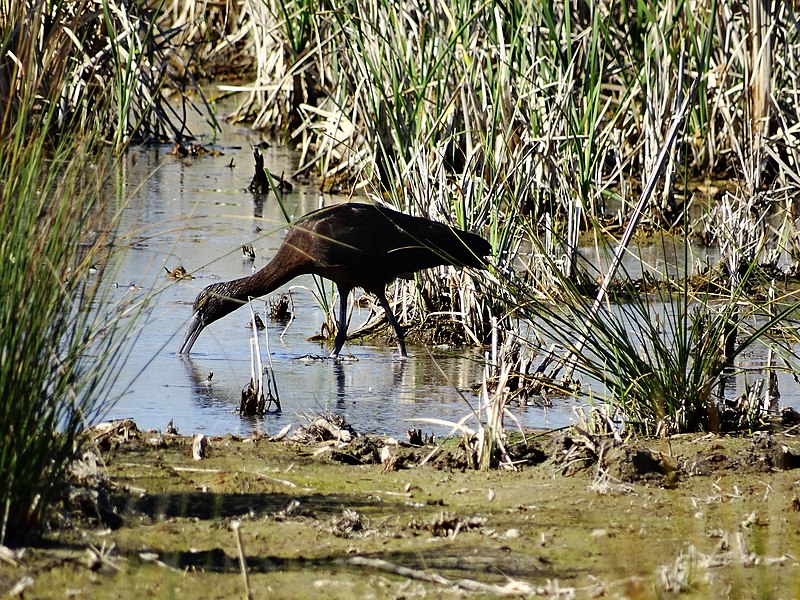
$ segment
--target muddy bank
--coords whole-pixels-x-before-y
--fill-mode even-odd
[[[463,468],[463,448],[451,441],[420,467],[415,467],[434,449],[353,435],[348,443],[316,438],[274,440],[266,436],[206,438],[203,445],[188,437],[162,432],[138,432],[132,422],[97,437],[99,455],[91,454],[75,475],[82,483],[71,490],[71,502],[59,511],[53,530],[43,542],[0,559],[0,592],[16,591],[33,598],[93,597],[245,597],[247,586],[254,598],[451,597],[506,594],[572,597],[660,597],[667,592],[689,597],[747,597],[794,598],[800,591],[796,554],[800,538],[800,500],[796,492],[798,443],[792,429],[753,437],[679,436],[662,440],[621,444],[574,430],[531,435],[515,452],[526,460],[514,471],[479,472]],[[203,460],[193,459],[193,447],[203,446]],[[247,567],[247,585],[240,569],[242,557]]]

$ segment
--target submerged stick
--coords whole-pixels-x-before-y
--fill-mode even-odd
[[[625,253],[647,205],[655,189],[661,171],[666,163],[669,152],[673,145],[686,114],[694,100],[700,77],[696,77],[688,93],[674,118],[666,139],[651,173],[647,184],[635,208],[621,240],[616,250],[612,261],[586,318],[584,330],[573,350],[569,350],[565,358],[566,369],[563,380],[569,382],[575,369],[578,356],[586,343],[593,320],[606,296],[607,292],[612,280],[620,266]]]

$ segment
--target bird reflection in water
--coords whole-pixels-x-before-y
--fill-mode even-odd
[[[345,409],[348,398],[352,401],[352,395],[348,395],[346,390],[347,386],[347,370],[350,364],[346,361],[337,361],[332,363],[334,379],[336,386],[336,406],[340,409]],[[394,390],[399,390],[403,383],[403,376],[407,365],[407,361],[393,361],[391,365],[392,371],[392,383],[389,389]]]

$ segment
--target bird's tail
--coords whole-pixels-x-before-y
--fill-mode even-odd
[[[435,254],[441,263],[477,268],[486,268],[484,257],[491,255],[491,245],[482,237],[476,234],[458,229],[442,224],[437,223],[430,230],[425,232],[419,242]]]

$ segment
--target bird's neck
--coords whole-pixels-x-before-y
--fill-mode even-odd
[[[308,272],[304,260],[299,260],[290,253],[282,252],[281,248],[269,263],[253,275],[230,282],[231,292],[231,297],[244,302],[251,298],[263,296],[272,292],[297,276]]]

